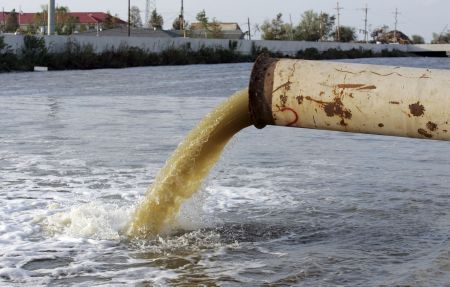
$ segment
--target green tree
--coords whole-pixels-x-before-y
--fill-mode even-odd
[[[5,27],[5,31],[8,32],[14,33],[15,32],[19,29],[19,25],[17,12],[16,12],[14,8],[8,15],[6,19]]]
[[[209,19],[206,15],[206,14],[205,10],[199,11],[196,16],[196,20],[198,21],[199,25],[194,25],[190,28],[198,31],[197,33],[193,33],[193,37],[216,38],[223,38],[222,26],[221,25],[219,21],[215,18],[211,21]],[[180,24],[176,23],[174,24],[178,25]]]
[[[140,9],[136,6],[132,6],[130,9],[130,22],[132,27],[135,27],[140,28],[143,26],[142,21],[140,14]]]
[[[350,42],[355,41],[357,37],[356,34],[355,28],[347,26],[340,26],[339,30],[340,34],[339,41],[337,38],[337,31],[333,31],[331,34],[331,36],[334,40],[335,41],[346,42]]]
[[[19,64],[16,54],[12,51],[11,47],[4,42],[4,37],[0,35],[0,71],[10,71],[16,69]]]
[[[201,24],[203,29],[208,30],[208,26],[209,20],[206,14],[205,10],[203,10],[196,14],[196,20]]]
[[[163,27],[164,22],[163,18],[161,14],[158,14],[156,9],[154,9],[151,14],[151,16],[149,22],[149,26],[155,29],[162,29]]]
[[[413,44],[424,44],[425,42],[424,38],[422,36],[418,35],[412,35],[411,37]]]
[[[70,15],[68,7],[61,6],[56,9],[56,17],[55,30],[58,35],[68,35],[72,34],[75,30],[77,22],[78,23],[79,23],[79,19]]]
[[[173,21],[172,26],[173,30],[180,30],[182,29],[180,17],[178,17]]]
[[[299,24],[295,29],[295,40],[314,41],[325,40],[329,38],[335,22],[335,17],[329,15],[325,13],[321,13],[320,15],[312,10],[307,10],[309,11],[305,11],[301,17],[301,20]]]
[[[276,17],[270,21],[269,20],[265,20],[261,26],[259,28],[262,32],[262,38],[265,40],[287,40],[291,39],[292,35],[292,26],[289,24],[284,23],[283,19],[282,18],[282,13],[278,13]]]
[[[172,28],[175,30],[184,30],[185,34],[188,33],[189,33],[189,26],[190,28],[189,22],[185,21],[183,26],[181,26],[183,20],[178,17],[177,17],[172,24]]]

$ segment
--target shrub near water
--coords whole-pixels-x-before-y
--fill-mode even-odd
[[[17,70],[17,67],[16,67],[18,60],[17,56],[13,53],[10,47],[4,41],[4,37],[0,37],[0,72],[8,72],[12,70]]]
[[[67,42],[63,52],[57,53],[52,53],[49,58],[48,64],[49,68],[54,70],[73,69],[92,69],[101,67],[98,63],[96,53],[91,45],[86,45],[82,46],[75,42],[70,41]]]
[[[24,70],[29,70],[29,71],[33,70],[34,66],[46,66],[49,61],[48,56],[48,52],[46,46],[45,39],[41,37],[37,37],[26,35],[24,38],[24,45],[21,51],[20,61],[22,64]]]

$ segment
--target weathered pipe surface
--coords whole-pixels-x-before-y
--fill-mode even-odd
[[[254,65],[249,86],[249,108],[253,123],[258,129],[268,125],[273,125],[386,135],[441,140],[450,140],[450,71],[357,64],[338,63],[334,62],[279,59],[260,57]]]

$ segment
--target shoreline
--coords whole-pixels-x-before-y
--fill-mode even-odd
[[[331,48],[322,52],[315,48],[309,48],[297,51],[295,55],[289,55],[278,52],[272,52],[265,48],[253,46],[250,55],[242,54],[231,41],[227,49],[221,46],[211,47],[203,47],[193,51],[189,45],[177,48],[169,48],[158,53],[145,50],[141,48],[126,46],[122,46],[118,48],[112,48],[96,53],[92,45],[81,45],[75,42],[67,43],[63,51],[59,52],[48,51],[44,38],[27,35],[24,39],[24,46],[19,53],[14,53],[11,49],[0,36],[0,73],[33,71],[35,66],[47,67],[49,71],[68,70],[83,70],[153,66],[212,64],[218,64],[252,62],[262,53],[266,53],[272,57],[297,59],[316,60],[349,59],[383,57],[418,57],[416,55],[398,50],[383,50],[377,53],[370,50],[358,49],[343,50]]]

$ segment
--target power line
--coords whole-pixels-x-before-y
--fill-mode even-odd
[[[337,1],[337,5],[335,9],[337,12],[337,39],[335,40],[340,41],[340,10],[341,10],[344,8],[339,6],[339,1]]]

